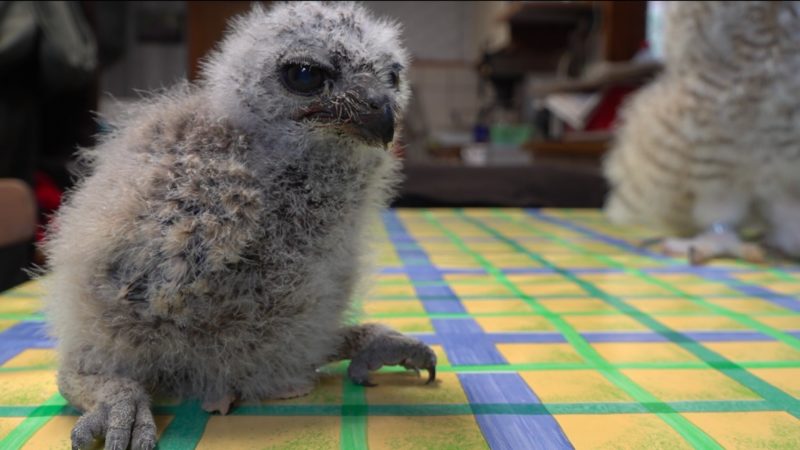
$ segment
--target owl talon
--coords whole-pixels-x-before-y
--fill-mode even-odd
[[[407,359],[402,362],[402,366],[408,370],[413,370],[418,378],[422,377],[421,376],[420,368],[415,366],[411,360]]]
[[[690,246],[688,250],[688,260],[692,266],[698,266],[702,265],[709,260],[706,254],[700,252],[696,246]]]
[[[104,448],[125,450],[129,445],[134,449],[152,450],[155,446],[156,438],[156,427],[147,401],[142,398],[139,402],[131,398],[121,398],[114,404],[103,403],[79,417],[71,433],[72,449],[81,449],[94,448],[97,439],[105,438]]]
[[[204,411],[211,413],[217,411],[223,416],[227,414],[230,410],[231,406],[236,399],[236,396],[232,394],[227,394],[221,398],[214,400],[205,400],[201,406]]]
[[[379,385],[376,383],[374,383],[368,380],[360,381],[353,380],[354,383],[361,386],[368,387],[375,387]]]
[[[399,365],[415,371],[420,376],[420,369],[426,369],[429,373],[427,384],[435,380],[436,355],[428,346],[416,339],[397,333],[377,337],[365,348],[354,356],[348,368],[348,375],[354,383],[366,386],[376,386],[368,380],[369,371],[377,370],[386,365]]]
[[[436,368],[435,364],[431,365],[426,368],[429,373],[429,376],[427,381],[426,384],[430,384],[435,381],[436,377]]]
[[[742,241],[735,231],[724,229],[720,230],[716,228],[690,239],[671,238],[663,240],[661,247],[662,252],[669,256],[676,257],[686,257],[691,265],[698,266],[705,264],[712,260],[720,258],[733,258],[753,263],[763,263],[766,259],[766,253],[760,245]]]
[[[298,398],[306,396],[310,394],[313,390],[315,386],[312,384],[305,384],[293,387],[292,387],[284,391],[277,393],[270,397],[270,400],[284,400]]]
[[[639,248],[644,249],[652,247],[663,243],[665,239],[666,238],[659,237],[655,237],[657,238],[648,238],[640,242],[638,246]]]

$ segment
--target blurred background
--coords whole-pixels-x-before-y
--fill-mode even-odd
[[[416,2],[362,2],[378,15],[392,17],[404,25],[404,40],[414,60],[408,72],[414,95],[399,148],[406,180],[393,206],[416,207],[499,206],[530,207],[601,207],[607,188],[599,167],[612,137],[619,105],[660,71],[660,27],[663,2],[646,1]],[[74,181],[75,149],[89,145],[107,127],[103,120],[145,92],[198,76],[198,63],[221,37],[230,18],[249,9],[253,1],[173,1],[81,2],[0,2],[0,291],[25,279],[24,268],[43,261],[34,244],[44,237],[42,229]]]

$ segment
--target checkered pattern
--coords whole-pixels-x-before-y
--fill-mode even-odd
[[[328,367],[319,387],[309,396],[294,400],[245,405],[224,417],[204,414],[196,403],[160,401],[156,407],[161,449],[210,448],[472,449],[593,448],[800,448],[800,269],[781,263],[768,268],[723,261],[698,269],[638,248],[635,243],[649,236],[645,230],[609,226],[596,210],[445,209],[441,210],[397,210],[385,212],[380,273],[375,287],[363,302],[366,320],[382,322],[423,339],[439,354],[439,383],[425,387],[413,374],[389,368],[373,376],[379,387],[361,388],[343,380],[344,363]],[[38,285],[28,284],[6,293],[0,301],[0,448],[68,448],[69,431],[78,414],[56,392],[52,346],[42,335]]]

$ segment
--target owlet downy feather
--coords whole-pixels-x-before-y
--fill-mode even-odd
[[[72,432],[73,447],[84,448],[104,437],[106,448],[154,448],[157,433],[150,407],[150,396],[161,393],[200,399],[207,410],[226,413],[233,402],[297,396],[312,390],[319,367],[336,360],[351,359],[347,374],[356,383],[369,385],[368,373],[388,364],[429,371],[429,382],[435,378],[436,355],[424,343],[377,324],[351,325],[349,312],[370,275],[369,241],[398,179],[398,162],[388,150],[408,100],[408,58],[395,23],[372,17],[365,9],[352,3],[291,2],[274,6],[269,12],[257,7],[233,23],[222,44],[206,61],[199,84],[181,86],[140,104],[115,126],[115,131],[83,155],[92,167],[57,215],[46,251],[48,255],[46,313],[50,330],[57,341],[59,390],[82,414]]]
[[[765,245],[793,257],[800,255],[800,75],[800,2],[668,2],[665,23],[665,72],[635,96],[622,112],[622,125],[604,169],[612,189],[605,209],[613,222],[643,224],[686,239],[667,239],[663,245],[668,254],[688,255],[696,264],[717,256],[730,256],[759,261],[763,256],[760,246],[741,241],[739,232],[747,226],[762,230]]]

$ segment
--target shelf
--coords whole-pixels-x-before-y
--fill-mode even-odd
[[[566,140],[552,141],[533,141],[526,144],[525,148],[533,153],[537,155],[579,156],[584,157],[597,157],[603,155],[608,149],[611,141],[607,139],[601,140],[580,140],[570,141]]]
[[[542,83],[532,88],[532,93],[537,96],[544,96],[548,94],[557,93],[591,91],[599,90],[614,86],[626,84],[640,84],[658,75],[663,69],[663,65],[656,61],[640,62],[608,63],[607,68],[600,74],[579,79],[556,80],[548,83]]]
[[[481,206],[502,207],[602,207],[608,188],[606,182],[598,165],[581,164],[572,159],[541,158],[532,164],[520,165],[475,167],[458,164],[431,163],[427,164],[405,164],[402,169],[404,181],[392,207],[477,207]]]
[[[518,24],[539,24],[543,22],[549,23],[558,22],[573,22],[577,19],[591,16],[596,11],[596,6],[590,1],[533,1],[529,2],[519,2],[509,6],[507,11],[499,17],[499,20],[511,22]]]

